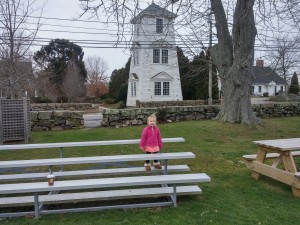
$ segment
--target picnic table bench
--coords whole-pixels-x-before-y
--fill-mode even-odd
[[[141,154],[79,157],[40,159],[0,161],[0,169],[10,168],[45,167],[49,167],[51,172],[59,179],[55,181],[54,186],[48,186],[46,177],[49,173],[40,172],[12,174],[4,174],[0,175],[1,182],[0,187],[0,207],[10,207],[13,211],[0,213],[0,217],[12,217],[28,215],[33,215],[37,218],[42,214],[75,212],[80,211],[90,211],[120,208],[133,208],[167,206],[176,205],[178,195],[186,195],[201,194],[202,190],[193,183],[210,182],[210,177],[204,173],[194,173],[168,174],[178,172],[185,172],[190,170],[187,165],[168,165],[168,160],[187,159],[191,159],[196,157],[192,152],[174,152],[173,153]],[[136,167],[114,168],[66,171],[53,171],[52,167],[58,165],[62,167],[65,165],[88,164],[100,164],[114,162],[129,162],[149,160],[155,159],[163,161],[163,168],[160,170],[152,169],[151,172],[146,172],[144,167]],[[14,145],[0,146],[0,150],[19,150],[30,149],[29,145],[35,148],[49,147],[48,148],[83,146],[111,145],[120,144],[136,144],[140,142],[137,138],[133,140],[128,140],[92,142],[82,142]],[[164,197],[168,198],[148,203],[132,203],[94,206],[79,208],[75,207],[52,210],[45,209],[45,205],[96,201],[101,203],[102,200],[113,200],[143,198]],[[33,206],[32,209],[20,212],[15,210],[13,207],[27,206]],[[176,138],[172,139],[163,139],[163,142],[181,142],[185,140],[181,138]],[[87,175],[93,178],[87,179]]]
[[[294,196],[300,197],[300,172],[298,172],[294,159],[296,157],[300,157],[300,138],[290,138],[288,139],[282,139],[268,140],[254,141],[254,143],[258,145],[259,148],[257,154],[243,156],[244,160],[246,166],[253,171],[252,175],[255,179],[259,179],[260,175],[264,175],[289,185],[291,185]],[[283,165],[283,167],[279,167],[279,165]]]

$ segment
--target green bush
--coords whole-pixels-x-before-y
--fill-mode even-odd
[[[163,122],[167,120],[167,108],[161,107],[159,108],[158,109],[156,115],[157,116],[157,120],[161,122]]]
[[[61,97],[57,97],[57,102],[60,103],[67,103],[68,101],[68,97],[64,96],[59,96]]]
[[[31,98],[31,101],[34,103],[52,103],[51,99],[50,99],[46,97],[42,97],[44,96],[41,97],[37,97]]]
[[[116,108],[119,109],[125,108],[125,105],[123,101],[119,101],[116,105]]]
[[[268,97],[269,95],[269,93],[268,92],[264,92],[263,95],[263,97]]]
[[[102,100],[107,104],[114,104],[116,100],[111,98],[106,99]]]

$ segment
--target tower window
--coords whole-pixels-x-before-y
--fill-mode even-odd
[[[161,63],[168,64],[168,50],[161,49],[163,50],[157,49],[153,49],[153,63]]]
[[[157,18],[156,19],[156,33],[163,33],[163,19]]]
[[[131,95],[132,97],[136,96],[136,82],[131,82]]]
[[[154,82],[154,95],[157,96],[169,96],[170,94],[170,82]]]
[[[160,49],[153,49],[153,63],[160,63]]]
[[[162,63],[168,63],[168,50],[162,50]]]

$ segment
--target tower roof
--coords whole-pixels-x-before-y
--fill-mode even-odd
[[[178,16],[172,12],[169,11],[159,6],[154,3],[153,3],[150,5],[145,9],[138,14],[138,15],[131,19],[130,23],[134,23],[139,19],[145,16],[156,17],[172,18],[176,18]]]

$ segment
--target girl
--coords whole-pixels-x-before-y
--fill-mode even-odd
[[[155,114],[153,114],[149,116],[147,120],[148,126],[143,129],[142,136],[140,142],[140,148],[147,154],[153,154],[159,152],[162,148],[163,146],[160,131],[158,127],[156,125],[156,118]],[[151,167],[150,160],[146,160],[145,167],[146,171],[150,171]],[[153,164],[156,169],[160,169],[162,168],[158,160],[154,160]]]

